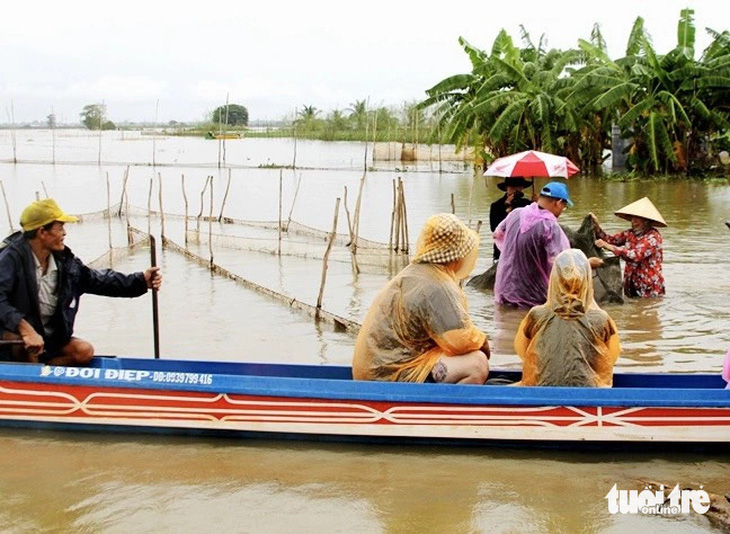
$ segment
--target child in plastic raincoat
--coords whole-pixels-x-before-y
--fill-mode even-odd
[[[555,259],[550,276],[547,302],[543,305],[533,307],[519,326],[514,345],[517,353],[523,361],[523,372],[521,385],[566,386],[596,386],[611,387],[613,377],[613,366],[620,353],[620,343],[615,323],[606,312],[599,308],[594,299],[591,267],[585,254],[577,249],[569,249],[560,253]]]
[[[411,263],[397,275],[380,291],[367,315],[357,338],[353,360],[353,378],[361,380],[462,383],[483,384],[487,379],[489,350],[487,336],[473,325],[469,317],[467,299],[459,284],[474,268],[478,254],[479,237],[452,214],[438,214],[428,219],[418,241],[416,254]]]

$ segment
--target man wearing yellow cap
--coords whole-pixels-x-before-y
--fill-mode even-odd
[[[94,356],[93,345],[73,335],[73,327],[81,295],[87,293],[115,297],[136,297],[146,293],[149,288],[160,289],[161,278],[156,267],[146,271],[127,275],[111,270],[94,270],[83,264],[64,244],[66,232],[65,223],[77,222],[79,218],[65,213],[52,198],[33,202],[21,214],[20,223],[23,231],[15,233],[5,239],[0,250],[0,329],[3,339],[21,339],[23,350],[0,353],[0,357],[32,362],[41,362],[53,365],[87,365]]]

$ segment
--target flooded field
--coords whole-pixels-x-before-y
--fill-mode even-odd
[[[216,527],[236,531],[316,530],[325,515],[331,530],[363,532],[439,530],[533,532],[616,532],[635,530],[686,532],[710,529],[701,516],[676,519],[608,515],[604,497],[614,484],[632,489],[639,477],[702,485],[718,494],[730,491],[730,463],[727,459],[651,452],[627,455],[373,447],[123,437],[6,431],[0,433],[4,451],[2,493],[14,497],[0,506],[0,530],[15,532],[46,530],[133,531],[211,531],[210,516],[221,518]],[[152,209],[158,211],[161,182],[166,235],[177,243],[185,243],[184,214],[183,174],[190,215],[201,211],[201,191],[208,175],[213,175],[214,214],[218,216],[230,177],[224,216],[247,221],[278,221],[281,175],[282,217],[323,232],[330,231],[336,197],[346,198],[352,215],[365,161],[363,143],[297,142],[297,170],[272,168],[293,164],[294,140],[237,139],[226,143],[227,168],[217,168],[219,142],[193,138],[157,137],[106,131],[101,139],[101,166],[98,135],[71,131],[33,131],[17,131],[16,165],[9,131],[0,131],[0,177],[8,197],[14,227],[24,206],[46,191],[69,213],[99,212],[107,207],[107,174],[113,203],[119,202],[124,171],[129,166],[129,205],[146,210],[152,179]],[[664,216],[666,298],[606,306],[619,328],[623,349],[616,370],[626,372],[720,372],[722,358],[730,343],[727,306],[730,284],[726,263],[730,233],[723,224],[730,214],[730,187],[693,181],[616,182],[580,177],[568,181],[575,206],[560,218],[563,223],[577,227],[587,212],[594,211],[607,231],[619,231],[629,225],[611,214],[620,207],[647,194]],[[348,365],[355,337],[314,322],[295,310],[210,272],[170,249],[158,254],[166,282],[160,294],[162,358],[333,364]],[[405,164],[369,161],[362,199],[361,237],[387,244],[391,221],[393,179],[403,178],[412,246],[425,219],[436,212],[450,211],[452,194],[457,214],[465,221],[484,221],[477,274],[490,266],[492,242],[487,223],[489,203],[501,195],[492,179],[473,178],[471,169],[450,161],[439,174],[437,161]],[[312,305],[317,299],[322,267],[322,240],[293,232],[283,237],[280,257],[277,231],[238,225],[201,223],[200,243],[189,243],[192,252],[209,257],[208,232],[214,233],[214,261],[239,276]],[[148,357],[152,354],[151,304],[148,296],[134,300],[101,298],[84,296],[76,325],[76,334],[93,342],[98,353]],[[336,245],[329,266],[323,308],[360,323],[377,292],[396,267],[362,251],[360,274],[354,274],[347,249]],[[492,295],[467,288],[471,313],[493,342],[493,367],[520,368],[511,343],[524,312],[495,308]],[[97,258],[110,247],[106,220],[98,219],[69,226],[66,242],[85,262]],[[112,265],[122,271],[142,270],[150,260],[144,247]],[[126,247],[125,220],[112,218],[112,246]],[[7,236],[11,226],[0,204],[0,233]],[[146,232],[148,221],[135,210],[131,223]],[[347,216],[341,209],[338,232],[347,235]],[[161,232],[161,220],[155,216],[150,223],[153,233]],[[204,215],[210,213],[208,193],[204,194]]]

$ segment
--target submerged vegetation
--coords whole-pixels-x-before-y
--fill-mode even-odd
[[[610,58],[598,25],[594,26],[589,40],[579,40],[577,49],[565,50],[547,49],[544,35],[536,46],[523,27],[521,36],[524,47],[519,49],[504,30],[498,35],[490,51],[479,50],[460,37],[460,43],[472,63],[472,72],[448,77],[427,91],[428,98],[419,105],[437,117],[447,140],[459,144],[484,148],[483,157],[489,159],[529,149],[565,154],[590,174],[600,171],[604,150],[612,148],[612,126],[626,145],[626,168],[646,174],[669,173],[704,173],[716,160],[715,155],[721,150],[727,150],[730,113],[730,32],[707,29],[713,40],[696,61],[693,10],[684,9],[679,18],[677,46],[662,56],[656,52],[641,17],[636,19],[626,46],[626,56],[616,60]]]

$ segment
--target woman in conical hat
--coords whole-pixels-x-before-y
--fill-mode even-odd
[[[662,270],[663,254],[663,241],[657,227],[667,227],[666,222],[648,197],[644,197],[614,212],[616,215],[631,222],[631,229],[612,235],[606,234],[600,226],[596,217],[592,214],[596,236],[596,246],[610,251],[625,261],[624,280],[624,293],[630,297],[657,297],[666,294]]]

